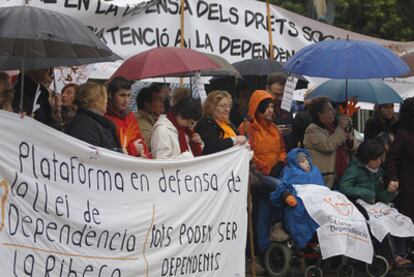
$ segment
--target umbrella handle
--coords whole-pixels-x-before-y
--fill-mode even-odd
[[[54,89],[53,93],[54,101],[54,115],[55,119],[59,126],[61,126],[64,124],[61,112],[61,103],[59,103],[59,99],[57,93],[57,86],[56,81],[54,68],[52,68],[51,78],[52,78],[53,85]],[[51,93],[50,90],[49,93]]]
[[[20,97],[20,104],[19,102],[20,113],[23,113],[23,97],[24,85],[25,69],[25,65],[24,67],[25,62],[26,46],[25,40],[23,40],[23,56],[21,70],[21,74],[22,76],[21,80]]]

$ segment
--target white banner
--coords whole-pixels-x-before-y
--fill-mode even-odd
[[[149,1],[115,0],[110,1],[96,0],[30,0],[31,6],[53,10],[73,16],[88,26],[116,53],[125,59],[154,47],[180,46],[180,0],[153,0]],[[186,0],[184,6],[185,13],[184,28],[184,40],[186,46],[199,51],[219,55],[232,63],[245,59],[262,57],[269,58],[269,46],[266,15],[266,3],[253,0],[238,0],[235,6],[233,1],[221,0]],[[372,41],[391,49],[400,56],[414,51],[414,42],[399,42],[375,38],[345,30],[310,19],[271,4],[271,20],[274,52],[276,60],[285,62],[295,53],[304,47],[314,43],[328,39],[347,38]],[[88,74],[90,78],[107,79],[112,75],[122,62],[118,61],[114,63],[102,63],[88,66]],[[414,77],[402,79],[386,79],[386,82],[404,98],[414,96]],[[9,0],[0,2],[0,7],[18,5],[24,5],[25,0]],[[311,82],[316,85],[327,79],[312,78]],[[57,87],[64,87],[65,81]]]
[[[20,119],[18,114],[0,111],[0,150],[0,204],[1,212],[0,235],[0,276],[185,276],[244,276],[246,231],[247,222],[246,207],[249,154],[247,148],[239,147],[217,154],[185,161],[158,161],[136,158],[94,147],[56,131],[27,117]]]
[[[31,0],[29,5],[54,10],[73,16],[87,25],[115,52],[122,57],[126,58],[154,47],[180,46],[180,0],[155,0],[149,1],[115,0],[110,1],[96,0],[67,0],[63,1],[49,0]],[[215,54],[223,57],[229,61],[234,62],[250,58],[269,58],[269,46],[266,15],[266,3],[252,0],[238,0],[236,6],[234,1],[218,0],[186,0],[184,6],[185,13],[184,36],[186,46],[199,51]],[[288,11],[271,4],[271,20],[273,39],[272,45],[275,51],[275,59],[285,63],[295,52],[308,45],[327,39],[347,38],[373,41],[391,49],[400,56],[414,51],[414,42],[399,42],[380,39],[352,32],[316,21]],[[25,0],[2,1],[1,6],[23,5]]]
[[[363,201],[362,199],[356,200],[360,205],[364,207],[369,217],[368,223],[370,226],[371,231],[374,237],[380,242],[382,242],[387,233],[397,237],[414,237],[414,224],[410,218],[398,212],[398,210],[387,205],[385,203],[379,202],[370,205]]]
[[[298,195],[302,200],[306,209],[309,214],[320,226],[317,230],[318,237],[323,259],[339,255],[343,255],[368,263],[372,263],[373,253],[374,249],[372,243],[365,218],[358,210],[353,203],[348,200],[346,196],[336,191],[332,191],[328,187],[324,187],[319,185],[294,185]]]

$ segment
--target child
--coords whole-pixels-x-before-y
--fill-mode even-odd
[[[287,165],[284,170],[281,180],[283,182],[297,185],[298,184],[317,184],[325,186],[324,180],[318,168],[312,164],[309,154],[306,149],[300,148],[295,148],[290,151],[287,157]]]
[[[296,196],[297,194],[293,186],[294,185],[315,184],[325,186],[324,180],[318,168],[313,165],[307,150],[300,148],[295,148],[290,151],[287,156],[287,165],[284,169],[281,179],[281,183],[274,192],[270,196],[272,204],[284,210],[284,225],[290,234],[298,249],[302,249],[313,236],[316,230],[319,226],[309,215],[306,210],[301,199]]]
[[[281,182],[284,183],[297,185],[298,184],[314,184],[325,185],[324,180],[318,168],[312,165],[308,152],[304,149],[300,148],[296,148],[291,150],[288,155],[287,159],[288,163],[284,170],[281,178]],[[287,188],[284,193],[282,197],[283,202],[288,206],[292,207],[296,206],[297,200]]]

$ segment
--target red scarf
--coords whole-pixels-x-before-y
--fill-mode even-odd
[[[178,136],[181,153],[188,151],[189,151],[187,142],[186,138],[186,134],[190,139],[190,143],[191,152],[192,152],[194,156],[201,156],[202,154],[202,149],[200,144],[192,142],[191,139],[195,132],[194,131],[178,125],[176,117],[173,113],[169,112],[168,114],[167,112],[167,118],[171,121],[178,131]]]

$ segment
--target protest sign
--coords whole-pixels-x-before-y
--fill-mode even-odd
[[[52,82],[50,85],[50,89],[55,90],[55,88],[57,93],[61,93],[63,88],[68,84],[77,84],[79,85],[85,83],[90,77],[87,66],[72,66],[70,67],[60,67],[54,68],[54,79],[56,83]]]
[[[161,0],[143,1],[121,0],[113,1],[91,0],[72,0],[52,1],[32,0],[29,5],[54,10],[73,16],[88,26],[116,53],[125,59],[153,47],[180,46],[180,0]],[[239,0],[235,6],[232,1],[218,0],[185,0],[184,5],[184,38],[185,46],[196,50],[221,56],[230,62],[234,62],[250,58],[270,58],[266,12],[266,3],[252,0]],[[272,46],[277,61],[285,62],[297,51],[308,45],[328,39],[346,38],[373,41],[389,48],[399,55],[403,55],[414,51],[414,42],[398,42],[380,39],[356,33],[322,23],[302,16],[271,4],[270,14],[270,21],[273,39]],[[21,0],[10,0],[1,2],[0,6],[23,5],[25,1]]]
[[[22,119],[16,114],[0,111],[0,127],[3,131],[0,136],[0,216],[0,267],[2,276],[218,276],[244,276],[246,229],[247,224],[246,207],[249,154],[245,147],[232,148],[221,153],[184,161],[159,161],[136,158],[94,147],[39,123],[28,117]]]
[[[288,112],[292,111],[291,110],[292,102],[295,89],[296,85],[299,79],[293,76],[289,76],[287,80],[284,89],[283,96],[280,108]]]
[[[193,95],[193,97],[201,100],[201,103],[205,103],[204,102],[207,97],[207,94],[204,87],[204,83],[202,82],[200,72],[196,72],[194,77],[192,79],[192,86],[197,90],[194,90],[198,93],[195,95]],[[194,91],[192,87],[190,87],[192,91]]]
[[[382,242],[386,235],[390,234],[397,237],[414,237],[414,224],[410,218],[398,212],[398,210],[384,203],[380,202],[373,204],[369,204],[360,199],[356,201],[366,210],[369,217],[368,223],[370,226],[371,231],[374,237],[380,242]]]
[[[365,218],[358,210],[353,203],[348,200],[346,196],[336,191],[332,191],[327,187],[309,184],[307,185],[296,185],[294,186],[306,209],[309,214],[320,226],[317,230],[318,237],[323,259],[339,255],[344,255],[368,263],[372,263],[373,253],[373,247]]]

